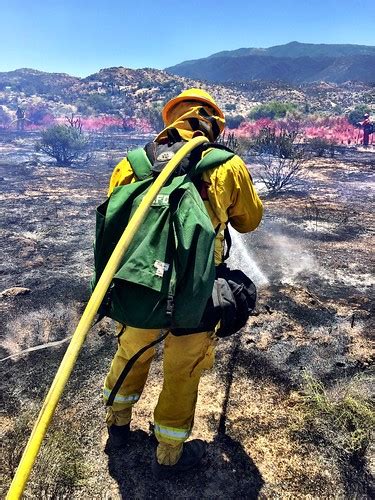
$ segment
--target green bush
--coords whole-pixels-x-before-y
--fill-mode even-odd
[[[268,103],[263,104],[256,107],[249,113],[249,118],[255,120],[263,118],[268,118],[272,119],[281,118],[285,117],[288,112],[292,112],[297,110],[297,105],[290,103],[285,103],[277,101],[273,101]]]
[[[80,99],[76,101],[77,112],[81,115],[89,116],[93,114],[93,112],[92,108],[88,105],[87,101],[83,99]]]
[[[27,110],[27,115],[28,121],[29,119],[32,124],[38,125],[42,124],[44,119],[50,114],[48,107],[44,104],[37,104],[30,106]]]
[[[75,161],[83,159],[84,155],[87,155],[88,147],[88,142],[80,129],[74,127],[63,125],[55,125],[45,130],[42,134],[41,140],[36,144],[36,150],[42,152],[55,159],[57,164],[61,166],[70,166]]]
[[[348,382],[346,392],[339,397],[334,399],[328,395],[322,383],[309,374],[305,372],[301,401],[305,416],[305,424],[308,429],[325,438],[348,453],[364,454],[371,440],[371,436],[375,428],[375,414],[372,401],[355,392],[355,378],[350,385]]]
[[[237,106],[236,103],[226,103],[224,107],[225,111],[231,112],[229,111],[235,111]]]
[[[235,129],[239,127],[245,120],[245,118],[241,115],[237,115],[233,116],[227,116],[226,119],[226,126],[230,129]]]
[[[104,95],[95,93],[89,95],[85,98],[78,101],[77,106],[77,111],[84,114],[89,115],[93,113],[110,113],[114,111],[114,106],[110,98]]]

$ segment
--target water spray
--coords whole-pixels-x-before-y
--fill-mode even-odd
[[[230,267],[239,268],[250,277],[257,287],[265,286],[269,284],[269,280],[261,270],[251,254],[250,250],[247,246],[243,235],[232,229],[230,232],[232,240],[232,245],[230,257],[228,259],[228,263]]]

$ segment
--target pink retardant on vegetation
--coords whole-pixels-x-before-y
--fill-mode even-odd
[[[119,117],[102,115],[104,116],[84,117],[80,117],[83,131],[88,131],[92,132],[99,131],[103,131],[113,129],[125,129],[131,131],[131,130],[143,133],[150,133],[152,130],[148,120],[137,118],[127,118],[123,119]],[[56,123],[61,124],[66,124],[66,118],[62,117],[56,119]]]
[[[235,130],[231,130],[237,137],[256,137],[263,128],[270,128],[274,129],[278,132],[285,129],[289,131],[297,130],[301,140],[306,140],[314,138],[322,138],[337,144],[342,144],[346,145],[355,144],[361,141],[362,137],[362,132],[357,128],[350,124],[345,117],[307,117],[303,120],[299,120],[292,118],[274,120],[266,118],[260,119],[253,122],[245,122],[241,124],[239,128]]]
[[[321,138],[338,145],[344,145],[359,144],[362,142],[363,134],[362,130],[351,125],[345,116],[328,117],[306,116],[305,118],[299,119],[291,117],[280,119],[261,118],[255,121],[250,121],[244,122],[236,129],[227,130],[232,133],[237,137],[247,137],[251,138],[259,135],[262,129],[267,128],[275,129],[278,134],[281,130],[294,131],[298,131],[298,136],[300,141],[304,141],[315,138]],[[152,133],[153,128],[147,119],[135,118],[122,118],[117,116],[107,115],[84,117],[78,117],[82,125],[83,132],[96,132],[115,131],[134,132],[147,134]],[[41,130],[49,127],[55,124],[68,124],[66,117],[63,116],[55,118],[48,112],[41,120],[39,124],[33,124],[27,119],[25,125],[25,129],[30,130]]]
[[[36,131],[47,128],[55,124],[56,120],[52,114],[51,114],[44,115],[39,124],[30,123],[28,119],[25,124],[25,129],[30,130],[34,130]]]
[[[115,130],[124,131],[133,131],[147,134],[152,132],[152,128],[148,120],[137,118],[127,118],[123,119],[119,117],[109,116],[80,117],[76,116],[75,118],[79,118],[80,122],[82,125],[82,130],[88,132],[94,132]],[[55,118],[51,115],[46,115],[40,124],[33,124],[28,121],[25,124],[25,129],[30,130],[41,130],[57,124],[60,125],[68,125],[66,117],[59,117]]]

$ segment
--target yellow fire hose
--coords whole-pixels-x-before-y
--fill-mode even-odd
[[[95,316],[110,285],[114,275],[119,267],[123,257],[155,198],[170,176],[184,157],[193,149],[204,142],[208,142],[207,137],[199,136],[186,143],[171,159],[152,185],[132,217],[116,246],[90,298],[56,374],[39,414],[23,454],[7,495],[7,500],[20,499],[47,430],[57,405],[74,366],[86,336],[92,325]]]

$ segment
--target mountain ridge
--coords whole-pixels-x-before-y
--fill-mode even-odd
[[[310,54],[306,54],[306,51],[314,51],[315,55],[324,56],[336,57],[348,55],[375,55],[375,46],[352,44],[320,44],[304,43],[293,41],[286,44],[272,46],[267,48],[243,48],[232,50],[233,51],[227,50],[212,54],[209,58],[215,57],[228,56],[232,57],[250,55],[270,55],[292,57],[292,58]]]
[[[289,42],[291,43],[265,48],[242,48],[231,51],[224,51],[213,54],[205,58],[186,61],[164,69],[169,73],[181,76],[220,83],[238,81],[264,80],[269,81],[278,80],[295,84],[323,81],[338,83],[354,80],[370,83],[375,82],[375,46],[347,44],[306,44],[298,42]]]

